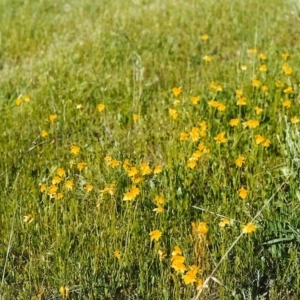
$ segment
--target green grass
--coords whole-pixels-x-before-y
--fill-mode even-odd
[[[299,242],[300,160],[299,124],[291,121],[299,116],[300,9],[296,1],[271,0],[266,4],[258,0],[189,1],[177,0],[70,1],[66,2],[51,0],[15,1],[0,0],[0,135],[1,158],[0,163],[0,222],[1,299],[63,299],[61,287],[68,287],[68,299],[262,299],[300,299]],[[171,257],[175,246],[179,246],[185,259],[185,266],[198,265],[197,282],[186,285],[183,279],[186,272],[178,273],[172,267]],[[134,184],[123,166],[126,159],[140,171],[141,163],[147,163],[153,171],[156,166],[162,166],[162,173],[144,175],[139,183]],[[66,171],[57,187],[63,198],[49,197],[49,190],[59,167]],[[187,163],[201,142],[210,150],[197,159],[194,169]],[[190,134],[193,127],[199,128],[202,121],[206,122],[206,134],[193,141]],[[122,200],[133,184],[141,191],[131,202]],[[206,222],[209,230],[206,234],[192,231],[192,223]],[[164,196],[163,213],[155,213],[155,196]],[[256,232],[241,235],[242,226],[250,222],[256,225]],[[247,105],[237,105],[236,89],[242,90]],[[222,112],[208,104],[212,99],[224,104],[227,108]],[[158,241],[151,241],[149,233],[159,229],[163,234]],[[259,134],[270,141],[269,148],[255,142]],[[243,123],[252,119],[260,121],[257,128],[245,127]],[[214,137],[225,131],[226,142],[218,144]],[[110,183],[116,184],[112,194],[102,192]],[[208,285],[200,291],[196,289],[198,280],[203,280]],[[245,156],[245,163],[240,167],[234,163],[239,156]],[[223,229],[219,226],[222,216],[231,221]],[[173,87],[182,87],[182,93],[176,97],[172,92]],[[107,161],[107,156],[120,162],[113,168]],[[243,186],[248,192],[244,200],[239,196],[239,191]],[[241,122],[234,128],[228,122],[237,117]],[[169,109],[176,109],[179,118],[172,119]],[[73,145],[81,147],[77,155],[70,153]],[[253,79],[260,79],[260,87],[252,87]],[[199,95],[200,101],[194,106],[190,99]],[[70,179],[74,189],[68,190],[64,184]],[[189,134],[186,141],[180,141],[181,132]],[[258,70],[263,63],[268,67],[266,73]],[[158,250],[164,251],[166,257],[160,261]],[[93,184],[93,191],[86,192],[86,184]],[[213,58],[209,63],[202,59],[206,54]],[[291,101],[290,108],[282,106],[286,99]],[[81,162],[87,163],[81,171],[76,165]],[[255,107],[262,108],[262,114],[256,115]],[[105,104],[104,110],[99,113],[98,104]],[[290,75],[286,68],[285,62],[293,69]],[[120,251],[120,259],[114,256],[115,251]],[[267,56],[266,60],[260,59],[261,52]],[[46,191],[40,192],[41,185],[46,185]],[[21,98],[21,105],[16,105],[16,98]],[[58,116],[52,124],[50,115]],[[283,58],[282,53],[289,53],[289,58]],[[251,54],[249,49],[257,49],[257,53]],[[201,38],[205,34],[209,36],[208,41]],[[141,117],[134,122],[133,114]],[[49,136],[41,137],[44,129]],[[267,92],[262,91],[263,86],[269,87]]]

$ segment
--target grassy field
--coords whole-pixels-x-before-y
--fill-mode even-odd
[[[299,25],[300,7],[297,1],[224,0],[220,1],[162,0],[71,0],[67,2],[52,0],[0,0],[0,148],[0,221],[1,299],[212,299],[246,299],[295,300],[300,298],[300,188],[300,127],[300,29]]]

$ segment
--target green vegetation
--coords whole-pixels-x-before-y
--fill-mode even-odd
[[[299,125],[300,54],[300,9],[296,1],[271,0],[266,3],[259,0],[247,1],[131,0],[113,1],[71,0],[67,2],[52,0],[0,0],[0,137],[0,175],[1,299],[218,299],[300,299],[299,245],[300,237],[299,211],[300,199],[299,181],[300,159]]]

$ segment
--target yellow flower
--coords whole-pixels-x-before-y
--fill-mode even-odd
[[[224,228],[225,226],[230,224],[230,223],[229,219],[225,218],[221,218],[221,221],[219,223],[219,227]]]
[[[197,141],[200,137],[199,138],[200,130],[198,127],[193,127],[190,133],[190,136],[193,142]]]
[[[269,90],[270,89],[266,86],[262,86],[262,88],[261,89],[263,93],[267,93]]]
[[[281,81],[277,81],[275,84],[275,85],[277,88],[281,88],[285,86],[284,85]]]
[[[181,255],[182,255],[182,251],[180,247],[179,246],[175,246],[173,252],[172,251],[172,256]]]
[[[289,94],[293,93],[293,89],[292,86],[288,86],[288,87],[283,90],[283,91],[285,94]]]
[[[245,199],[247,196],[248,192],[243,186],[240,190],[239,188],[239,197],[242,197],[240,198]]]
[[[174,87],[172,90],[173,93],[175,97],[179,96],[182,92],[182,87]]]
[[[158,165],[157,165],[154,169],[153,173],[156,174],[158,174],[162,172],[162,166]]]
[[[58,188],[56,185],[51,185],[49,189],[48,193],[51,197],[54,196],[55,193],[57,192]]]
[[[51,114],[49,117],[50,122],[53,123],[54,123],[57,118],[57,115]]]
[[[74,184],[72,180],[68,180],[65,182],[65,186],[67,190],[72,190],[74,186]]]
[[[180,141],[184,141],[188,140],[189,134],[187,133],[180,133]]]
[[[241,167],[245,162],[245,157],[244,156],[240,156],[236,159],[235,164],[239,167]]]
[[[253,48],[251,49],[249,49],[249,53],[252,54],[256,54],[257,53],[257,49]]]
[[[285,74],[287,75],[291,75],[293,73],[293,69],[286,63],[284,64],[283,64],[282,68]]]
[[[42,130],[41,134],[42,135],[40,136],[44,138],[48,136],[48,132],[44,130]]]
[[[221,104],[219,102],[215,100],[212,100],[208,102],[208,105],[212,107],[216,108]]]
[[[46,184],[41,184],[40,188],[40,192],[42,192],[42,193],[46,191],[47,188]]]
[[[204,34],[201,36],[202,40],[208,40],[209,38],[210,37],[206,34]]]
[[[158,204],[158,206],[152,210],[155,211],[157,213],[162,213],[164,210],[163,206],[162,206]]]
[[[252,82],[252,86],[255,87],[259,87],[261,83],[259,80],[254,79]]]
[[[58,200],[63,198],[63,194],[59,192],[54,195],[55,199],[57,199]]]
[[[65,286],[61,286],[59,290],[59,291],[63,298],[64,299],[68,298],[69,294],[69,288]]]
[[[223,103],[219,103],[218,107],[217,108],[218,111],[225,111],[226,107]]]
[[[256,115],[258,115],[262,113],[263,111],[263,109],[259,107],[256,106],[254,109],[255,109]]]
[[[214,138],[218,144],[223,143],[224,143],[228,140],[223,136],[225,136],[225,132],[222,132],[220,133]]]
[[[267,58],[267,56],[265,54],[261,53],[260,55],[259,53],[259,58],[262,60],[266,60]]]
[[[25,102],[29,102],[30,101],[30,97],[27,95],[26,94],[23,98],[23,99]]]
[[[202,287],[204,283],[203,279],[199,279],[197,283],[197,290],[201,288],[202,288]]]
[[[231,119],[229,123],[230,125],[230,126],[234,127],[238,125],[240,121],[239,119]]]
[[[259,122],[260,121],[256,120],[250,119],[252,120],[249,120],[243,123],[244,127],[246,128],[248,127],[253,129],[258,127],[259,126]]]
[[[212,60],[211,56],[207,55],[206,54],[203,58],[203,60],[207,61],[205,62],[210,62]]]
[[[283,53],[282,53],[281,57],[282,55],[282,58],[286,59],[290,56],[289,53],[285,52]]]
[[[246,98],[242,96],[238,98],[240,99],[237,100],[237,105],[241,106],[246,105]]]
[[[94,187],[93,186],[92,184],[87,184],[85,187],[86,192],[88,192],[92,191]]]
[[[128,191],[130,192],[125,193],[124,196],[123,200],[126,201],[130,201],[135,199],[138,194],[139,196],[140,190],[140,189],[135,186],[132,186],[130,190]]]
[[[246,71],[247,70],[247,66],[245,65],[241,65],[241,69],[242,71]]]
[[[262,143],[262,146],[266,147],[266,148],[270,146],[270,140],[269,139],[265,139]]]
[[[247,233],[251,233],[256,231],[256,226],[251,222],[250,222],[245,225],[243,225],[242,233],[247,234]]]
[[[291,119],[291,123],[294,124],[296,124],[300,121],[298,117],[292,117]]]
[[[135,123],[138,119],[139,121],[140,115],[136,114],[133,114],[133,120]]]
[[[156,240],[154,241],[158,241],[162,235],[162,232],[159,230],[156,230],[152,231],[149,233],[151,241]]]
[[[158,250],[159,260],[162,261],[167,255],[163,250]]]
[[[283,101],[283,106],[287,108],[290,108],[291,106],[291,101],[288,99],[287,99]]]
[[[259,68],[260,71],[262,72],[266,72],[267,70],[267,66],[264,64],[265,65],[261,65]]]
[[[19,106],[20,106],[20,105],[22,101],[22,100],[19,96],[15,101],[16,105]]]
[[[152,171],[148,164],[146,163],[142,163],[140,166],[142,176],[148,175],[152,173]]]
[[[83,105],[81,104],[77,104],[76,107],[76,109],[82,109],[83,107]]]
[[[236,95],[238,98],[242,96],[243,95],[243,91],[239,89],[238,89],[234,92],[236,92]]]
[[[182,276],[182,280],[183,279],[185,284],[188,285],[194,282],[196,282],[197,270],[198,269],[194,269],[187,271],[185,275]]]
[[[65,170],[62,168],[58,168],[56,172],[58,176],[63,177],[65,174]]]
[[[75,145],[72,145],[70,148],[70,152],[75,155],[77,155],[80,151],[80,147]]]
[[[119,259],[121,258],[121,254],[120,251],[116,250],[115,252],[114,250],[114,258],[115,256],[118,260]]]
[[[113,168],[114,168],[120,165],[120,161],[113,159],[109,162],[109,164],[108,165],[112,167]]]
[[[155,197],[155,201],[157,204],[158,205],[163,205],[165,202],[165,200],[163,196],[160,195]]]
[[[192,233],[195,234],[204,234],[204,235],[208,233],[209,229],[206,222],[193,222],[191,223],[192,227]]]
[[[23,221],[24,219],[24,223],[31,223],[33,220],[33,215],[31,214],[27,214],[29,215],[25,215]]]
[[[52,180],[52,184],[55,185],[61,182],[61,177],[57,176],[54,176]]]
[[[257,145],[262,143],[265,139],[262,135],[255,135],[256,145],[257,143]]]
[[[105,105],[103,103],[99,103],[101,104],[97,104],[99,105],[97,106],[98,112],[102,112],[105,108]]]
[[[135,167],[131,167],[127,172],[127,173],[129,177],[133,177],[137,175],[139,173],[137,168]]]
[[[191,96],[191,101],[193,105],[195,105],[200,101],[200,97],[198,96],[193,96],[192,98]]]
[[[191,158],[190,158],[187,165],[189,168],[194,169],[197,164],[197,161],[195,159]]]
[[[173,109],[169,109],[169,113],[170,115],[174,120],[178,118],[178,114],[177,110]]]

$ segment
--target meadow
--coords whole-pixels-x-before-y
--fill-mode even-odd
[[[0,299],[182,299],[293,300],[300,299],[300,206],[300,133],[300,39],[300,5],[298,1],[184,0],[117,0],[113,1],[71,0],[67,2],[55,0],[0,0],[0,185],[0,258],[1,274]]]

